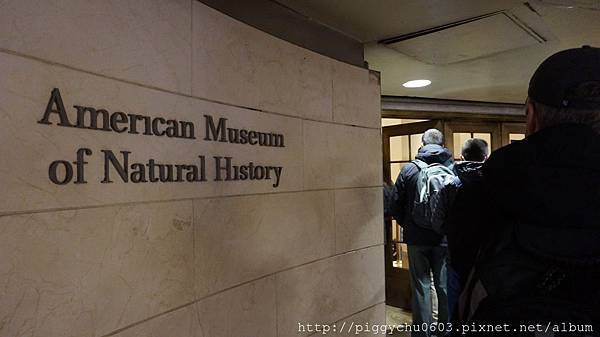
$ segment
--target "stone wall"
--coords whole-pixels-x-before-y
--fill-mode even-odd
[[[0,170],[0,336],[136,336],[143,337],[234,336],[259,337],[310,335],[299,331],[299,323],[367,322],[380,325],[384,320],[384,280],[381,175],[380,88],[377,74],[324,57],[263,33],[193,0],[47,1],[11,0],[0,2],[0,139],[2,158]],[[59,90],[66,114],[74,125],[78,106],[193,122],[196,140],[60,126],[59,106],[50,97],[54,88]],[[108,149],[123,163],[123,151],[129,152],[129,162],[147,163],[149,157],[161,163],[198,164],[200,155],[206,158],[206,180],[201,182],[125,183],[113,165],[106,169]],[[204,140],[206,117],[226,118],[229,127],[284,134],[285,147],[265,147]],[[272,180],[215,181],[214,156],[231,157],[233,162],[283,166],[279,186]],[[60,185],[50,180],[51,163],[62,160],[55,172],[61,180],[70,164],[74,178]],[[91,150],[79,163],[85,169],[85,183],[76,183],[78,148]],[[38,123],[49,110],[51,124]],[[108,170],[113,183],[101,183]]]

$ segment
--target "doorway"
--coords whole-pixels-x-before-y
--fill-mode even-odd
[[[382,120],[383,170],[384,178],[387,183],[393,184],[402,168],[415,159],[418,150],[421,146],[421,138],[423,133],[430,128],[435,128],[443,132],[445,139],[446,146],[453,154],[455,160],[460,160],[461,145],[469,138],[480,138],[487,141],[492,151],[525,137],[525,122],[506,121],[500,118],[496,120],[487,120],[463,118],[443,119],[432,119],[428,120],[405,118],[385,118]],[[409,269],[406,244],[404,243],[401,224],[391,218],[385,218],[385,264],[386,304],[395,307],[410,310],[411,297],[409,275]]]

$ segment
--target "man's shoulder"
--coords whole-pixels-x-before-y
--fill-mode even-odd
[[[404,177],[408,177],[415,174],[419,172],[419,167],[417,162],[413,160],[405,164],[402,168],[400,172],[400,174]]]
[[[467,204],[470,209],[476,206],[474,205],[480,205],[475,208],[479,208],[481,204],[486,204],[490,202],[489,193],[490,193],[489,188],[483,179],[477,180],[465,182],[461,182],[457,185],[456,192],[456,202],[459,204]]]

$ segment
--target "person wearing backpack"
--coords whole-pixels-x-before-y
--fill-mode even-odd
[[[438,301],[438,322],[445,324],[448,320],[447,297],[446,292],[446,261],[447,249],[444,235],[433,230],[431,224],[431,211],[427,204],[431,193],[435,193],[435,187],[453,174],[452,168],[454,163],[450,151],[443,146],[444,142],[443,135],[438,129],[429,129],[422,136],[422,146],[419,150],[416,159],[403,167],[395,183],[395,194],[390,213],[403,228],[403,237],[408,249],[409,268],[412,296],[412,316],[414,325],[429,324],[433,323],[431,292],[431,275],[432,275]],[[412,336],[430,336],[429,331],[412,332]]]
[[[473,241],[473,234],[481,229],[481,225],[485,222],[485,218],[475,217],[472,211],[472,205],[477,201],[469,200],[468,196],[472,195],[471,189],[482,181],[482,167],[489,154],[489,145],[485,140],[476,138],[466,140],[461,149],[461,161],[455,164],[454,169],[456,176],[444,184],[437,194],[433,195],[431,203],[433,228],[438,232],[446,234],[448,243],[447,287],[450,322],[457,322],[458,298],[472,268],[477,251],[478,242]]]
[[[561,51],[549,57],[538,67],[530,81],[526,103],[527,135],[525,139],[496,150],[483,165],[483,181],[470,197],[473,202],[471,209],[479,212],[473,216],[486,220],[486,230],[473,234],[480,243],[480,248],[460,303],[461,321],[467,324],[508,324],[510,331],[495,332],[496,336],[532,336],[536,334],[555,335],[571,332],[570,336],[599,336],[600,330],[600,49],[585,46]],[[522,324],[539,324],[545,331],[522,331]],[[485,335],[481,330],[469,335]]]

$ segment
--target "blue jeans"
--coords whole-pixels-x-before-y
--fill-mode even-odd
[[[411,283],[412,299],[412,309],[413,325],[417,325],[422,326],[423,322],[429,325],[433,323],[431,292],[431,276],[433,273],[433,280],[438,300],[438,323],[448,323],[447,275],[446,265],[447,255],[447,247],[437,246],[430,246],[408,245],[409,270]],[[432,334],[428,331],[422,331],[418,332],[413,332],[411,336],[429,336]]]

